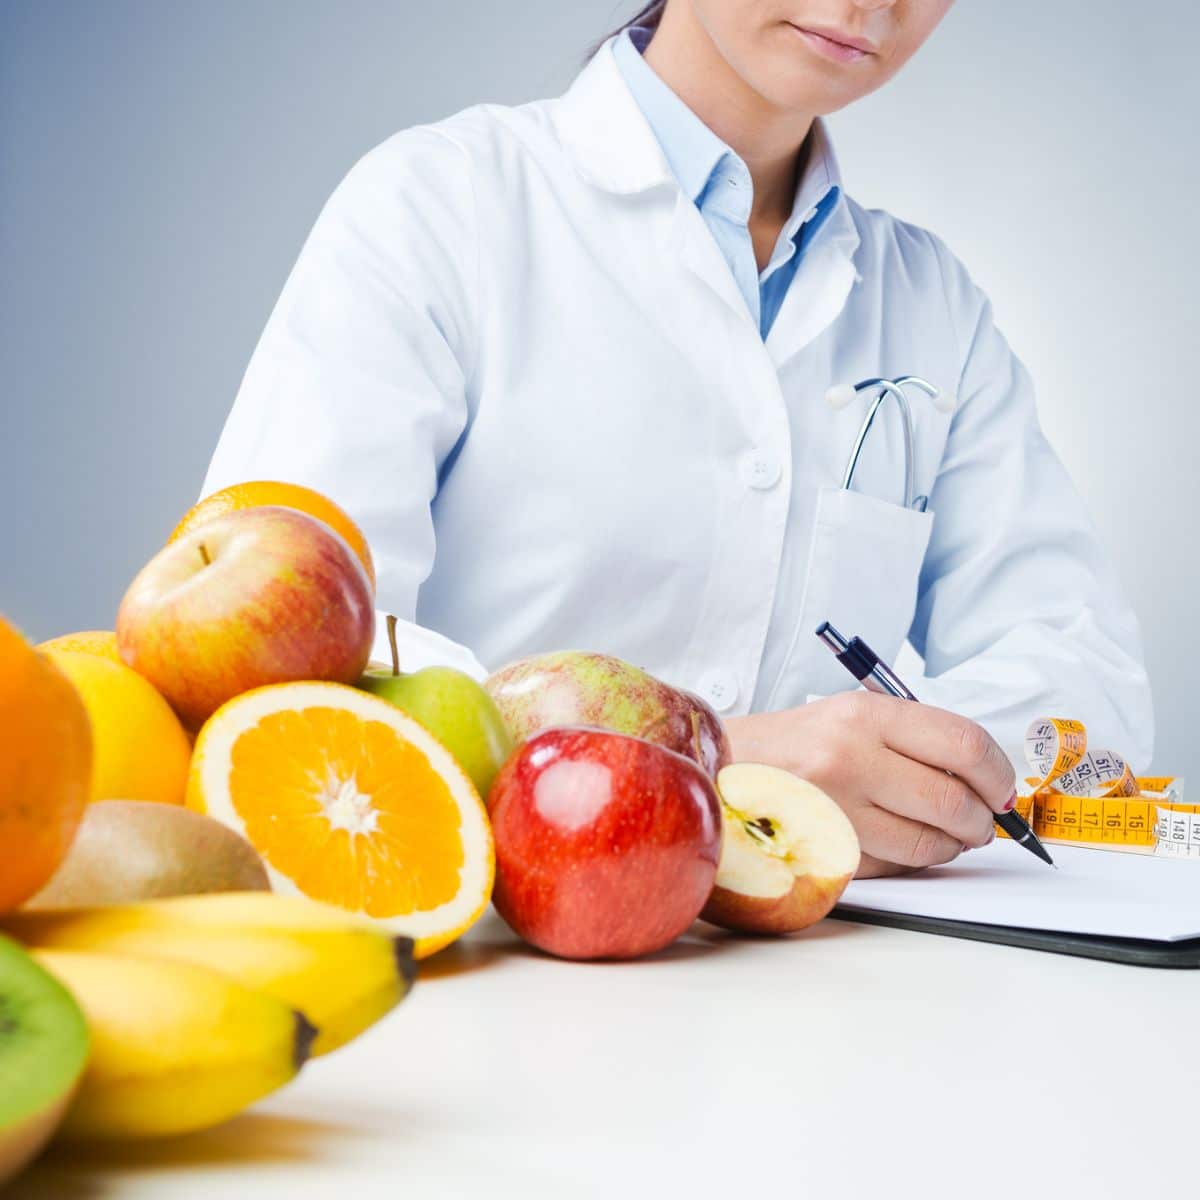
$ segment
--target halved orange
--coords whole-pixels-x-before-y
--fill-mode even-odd
[[[365,536],[345,511],[329,498],[316,490],[294,483],[264,480],[239,483],[212,493],[200,501],[184,515],[169,537],[168,544],[205,522],[233,511],[267,505],[294,508],[324,522],[343,538],[362,562],[374,590],[376,582],[373,559]]]
[[[425,957],[456,939],[482,914],[490,898],[494,874],[494,847],[485,808],[471,781],[453,757],[423,726],[381,698],[338,683],[300,682],[267,686],[247,692],[223,705],[202,728],[195,744],[188,789],[188,806],[219,819],[249,841],[262,856],[275,891],[299,893],[378,920],[391,930],[415,938],[417,957]]]

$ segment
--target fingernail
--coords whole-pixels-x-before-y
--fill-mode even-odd
[[[1010,811],[1015,807],[1017,800],[1017,792],[1014,790],[1012,795],[1004,806],[1003,811]]]

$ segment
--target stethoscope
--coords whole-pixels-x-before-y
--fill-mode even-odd
[[[914,443],[912,414],[902,388],[911,384],[927,395],[939,412],[951,412],[955,406],[954,398],[945,396],[936,387],[920,377],[909,375],[890,380],[877,378],[867,379],[853,385],[846,384],[832,387],[826,392],[825,399],[832,410],[838,411],[853,401],[861,391],[878,387],[880,391],[868,410],[857,435],[842,480],[841,489],[850,489],[864,443],[878,410],[889,396],[894,397],[901,413],[905,462],[904,477],[904,508],[924,512],[928,503],[927,495],[914,496]]]

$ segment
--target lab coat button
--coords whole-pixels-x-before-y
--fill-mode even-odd
[[[729,671],[715,670],[706,673],[700,680],[698,690],[701,696],[706,700],[719,712],[728,711],[737,700],[738,688],[735,677]]]
[[[747,486],[760,490],[767,490],[775,486],[781,477],[781,467],[777,457],[764,451],[754,450],[744,455],[741,464],[742,477]]]

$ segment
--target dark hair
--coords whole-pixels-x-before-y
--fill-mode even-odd
[[[668,0],[653,0],[643,6],[639,12],[596,42],[589,50],[588,57],[592,57],[610,38],[623,31],[634,26],[642,26],[652,29],[656,29],[661,19]]]

